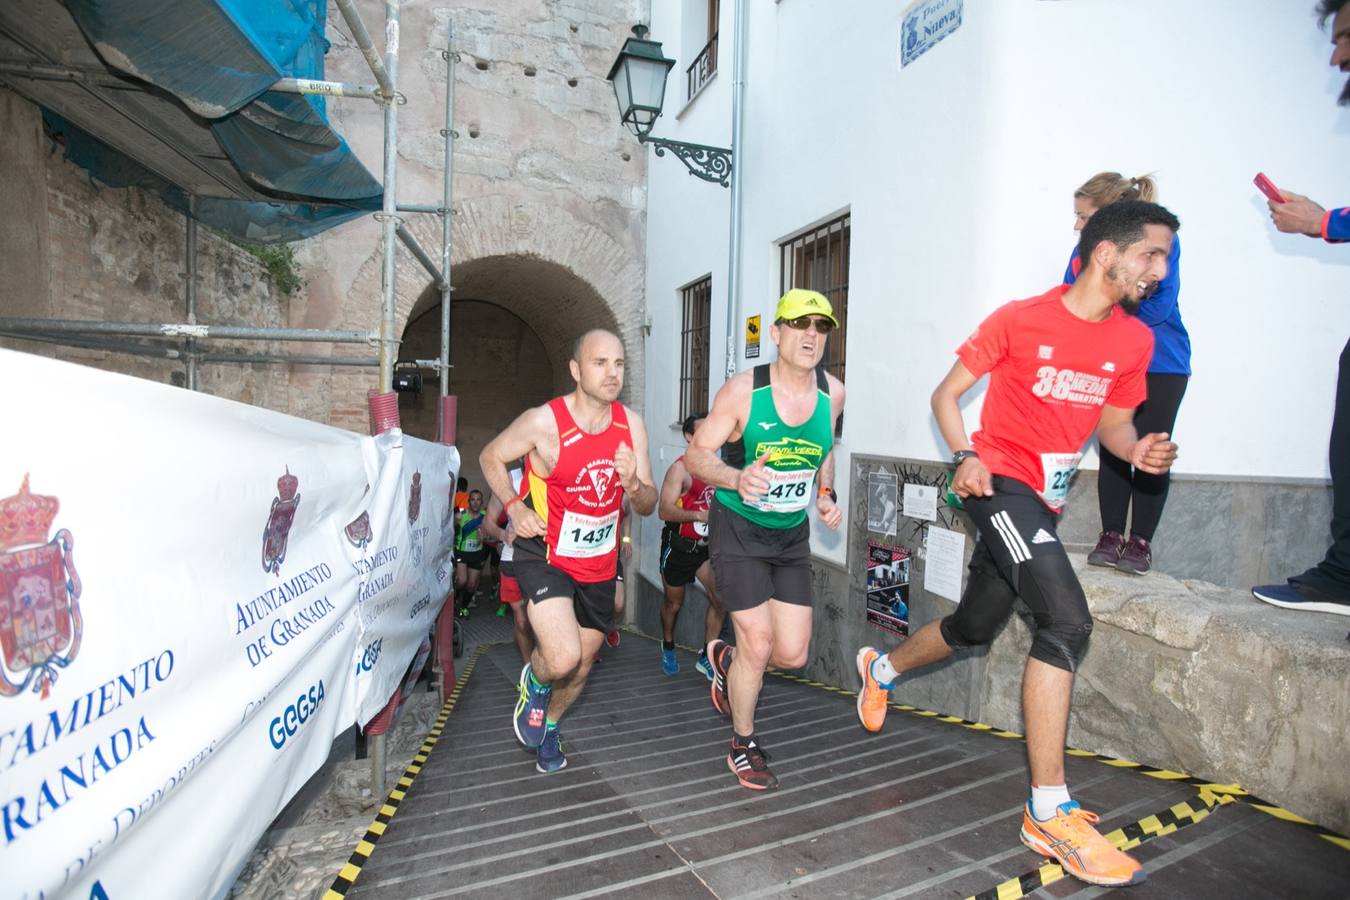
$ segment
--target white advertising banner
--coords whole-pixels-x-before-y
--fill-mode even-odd
[[[327,758],[336,735],[375,714],[397,685],[445,599],[450,533],[442,524],[458,467],[456,450],[393,433],[371,438],[180,389],[24,354],[0,350],[0,383],[6,386],[4,430],[0,446],[0,866],[6,898],[185,898],[222,896],[273,817]]]

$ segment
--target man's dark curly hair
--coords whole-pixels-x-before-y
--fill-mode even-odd
[[[1320,0],[1315,11],[1321,26],[1325,27],[1327,20],[1335,16],[1350,0]],[[1344,106],[1350,106],[1350,80],[1348,80],[1338,99],[1338,104]]]

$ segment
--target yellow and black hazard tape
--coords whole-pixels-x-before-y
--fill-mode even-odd
[[[479,659],[493,644],[480,644],[467,662],[423,743],[397,783],[391,790],[385,802],[379,809],[375,818],[347,861],[342,867],[324,896],[324,900],[344,897],[349,892],[385,831],[444,730],[446,723]]]
[[[1180,802],[1164,810],[1107,833],[1103,836],[1119,850],[1128,851],[1151,839],[1171,834],[1187,826],[1206,819],[1216,807],[1235,802],[1234,795],[1201,790],[1196,804]],[[1058,863],[1045,863],[1037,869],[1000,883],[987,890],[972,896],[967,900],[1017,900],[1042,887],[1062,879],[1066,874]]]
[[[1191,775],[1085,750],[1066,748],[1066,754],[1080,758],[1092,759],[1115,768],[1131,769],[1150,778],[1184,784],[1197,789],[1202,795],[1206,792],[1225,796],[1261,811],[1277,819],[1300,827],[1345,850],[1350,850],[1350,838],[1253,795],[1236,783],[1224,784]],[[1023,741],[1025,736],[1017,732],[999,729],[987,724],[905,704],[891,703],[888,708],[1003,738]],[[856,697],[856,692],[770,668],[766,672],[783,679],[847,697]],[[696,653],[701,649],[679,645],[683,649]],[[634,633],[653,639],[639,632]]]

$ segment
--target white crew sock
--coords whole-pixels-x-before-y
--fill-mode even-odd
[[[1070,801],[1070,795],[1065,784],[1040,786],[1032,785],[1031,790],[1031,809],[1033,817],[1041,821],[1047,821],[1053,818],[1059,806]]]
[[[890,690],[899,674],[892,664],[888,655],[880,655],[871,664],[871,675],[881,688]]]

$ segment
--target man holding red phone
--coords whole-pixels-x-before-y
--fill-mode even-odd
[[[1333,505],[1331,527],[1332,543],[1322,561],[1304,573],[1289,578],[1287,583],[1255,586],[1251,591],[1259,600],[1281,607],[1350,615],[1350,341],[1340,355],[1330,446],[1330,466],[1333,494]],[[1328,211],[1303,195],[1282,191],[1285,202],[1269,201],[1272,220],[1279,231],[1318,237],[1331,242],[1350,241],[1350,206]],[[1321,0],[1317,9],[1323,23],[1331,17],[1333,50],[1330,64],[1350,74],[1350,0]],[[1349,80],[1339,98],[1340,105],[1350,105],[1350,84]]]

